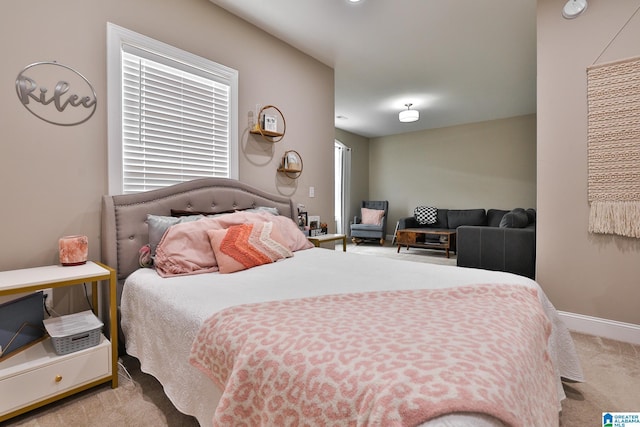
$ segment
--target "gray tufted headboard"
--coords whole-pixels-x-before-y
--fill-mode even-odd
[[[229,211],[236,209],[241,210],[261,206],[276,207],[281,215],[289,216],[296,221],[297,211],[291,198],[270,194],[236,180],[221,178],[203,178],[148,192],[126,195],[102,196],[102,216],[101,239],[102,262],[116,270],[120,286],[126,277],[138,268],[138,250],[148,242],[148,229],[146,221],[147,214],[171,216],[171,209],[177,210],[215,213]],[[118,301],[121,289],[119,285],[118,290]]]

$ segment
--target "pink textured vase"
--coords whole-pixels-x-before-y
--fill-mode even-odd
[[[88,256],[88,240],[86,236],[76,235],[74,236],[66,236],[59,239],[59,255],[60,263],[64,266],[71,266],[85,264]]]

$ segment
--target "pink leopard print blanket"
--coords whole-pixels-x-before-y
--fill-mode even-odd
[[[546,351],[551,327],[539,303],[536,291],[519,286],[481,285],[438,290],[410,290],[333,295],[237,306],[221,311],[204,322],[192,346],[190,362],[211,378],[223,391],[212,424],[220,426],[236,425],[240,420],[247,425],[296,425],[413,426],[443,414],[458,412],[475,412],[489,414],[512,426],[558,426],[557,392],[552,363]]]

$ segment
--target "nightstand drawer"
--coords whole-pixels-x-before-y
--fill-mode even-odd
[[[67,391],[107,376],[111,375],[111,349],[110,342],[102,336],[100,344],[80,351],[62,356],[56,356],[49,338],[24,351],[25,355],[19,354],[14,356],[16,361],[11,363],[11,358],[0,364],[1,369],[5,363],[14,364],[0,372],[9,374],[0,376],[0,393],[3,397],[0,401],[0,415],[5,414]]]

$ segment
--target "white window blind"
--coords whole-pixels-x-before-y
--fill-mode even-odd
[[[110,71],[109,84],[118,88],[110,87],[110,106],[109,115],[110,193],[133,193],[151,190],[202,177],[237,178],[237,136],[234,128],[237,124],[237,72],[208,60],[110,24],[108,28],[110,57],[109,62]]]
[[[125,193],[145,191],[201,177],[229,177],[229,86],[127,52],[123,52],[122,80],[123,84],[123,189]]]

